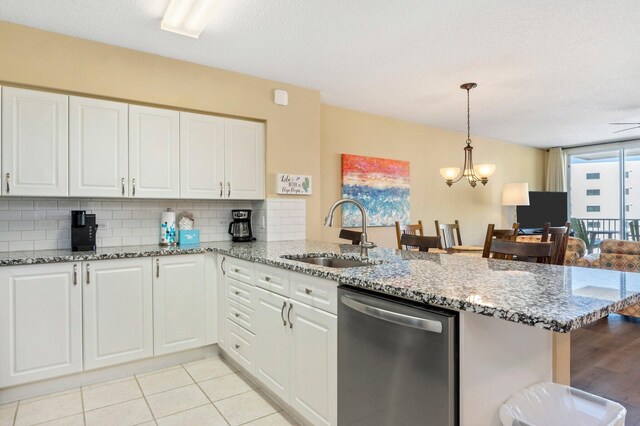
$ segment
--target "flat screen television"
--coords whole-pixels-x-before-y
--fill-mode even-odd
[[[567,221],[568,213],[567,192],[547,192],[529,191],[530,206],[517,206],[517,218],[521,229],[533,229],[542,228],[545,222],[550,222],[552,226],[563,226]]]

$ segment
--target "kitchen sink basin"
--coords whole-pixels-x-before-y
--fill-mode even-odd
[[[369,266],[374,265],[374,263],[352,259],[343,258],[326,256],[311,256],[305,257],[285,256],[281,256],[284,258],[295,261],[327,267],[336,268],[349,268]]]

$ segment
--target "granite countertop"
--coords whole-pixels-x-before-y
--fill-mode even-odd
[[[214,252],[329,279],[341,283],[442,307],[471,312],[562,333],[579,328],[619,309],[640,302],[640,274],[586,268],[545,265],[445,254],[420,253],[378,248],[369,251],[371,266],[355,268],[336,269],[303,263],[280,257],[284,255],[299,256],[317,254],[355,258],[359,257],[359,246],[307,241],[241,243],[215,242],[186,247],[162,248],[156,245],[102,248],[94,252],[74,252],[63,250],[0,253],[0,266],[186,254]]]

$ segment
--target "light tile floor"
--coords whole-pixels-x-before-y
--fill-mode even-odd
[[[49,395],[24,400],[0,406],[0,426],[25,425],[74,426],[78,425],[97,426],[159,425],[164,426],[184,425],[195,426],[241,425],[260,426],[285,426],[298,424],[261,390],[222,358],[213,357],[183,365]]]

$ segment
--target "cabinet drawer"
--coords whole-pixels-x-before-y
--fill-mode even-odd
[[[227,318],[233,322],[250,331],[255,333],[254,326],[254,311],[238,303],[231,299],[227,299],[228,306],[227,311]]]
[[[251,262],[234,258],[233,257],[225,256],[226,262],[223,266],[226,276],[245,283],[254,285],[254,264]]]
[[[291,283],[291,298],[324,311],[337,315],[337,289],[338,283],[333,281],[320,278],[297,273],[290,273]]]
[[[256,280],[256,286],[283,296],[288,297],[290,293],[290,286],[289,271],[284,269],[274,267],[261,264],[255,264]]]
[[[227,319],[228,332],[227,336],[228,344],[228,353],[231,358],[250,372],[253,373],[254,369],[255,349],[254,344],[254,334],[250,333],[231,321]]]
[[[251,309],[255,308],[255,288],[252,286],[241,282],[231,278],[227,277],[226,280],[227,293],[227,297],[232,300]]]

